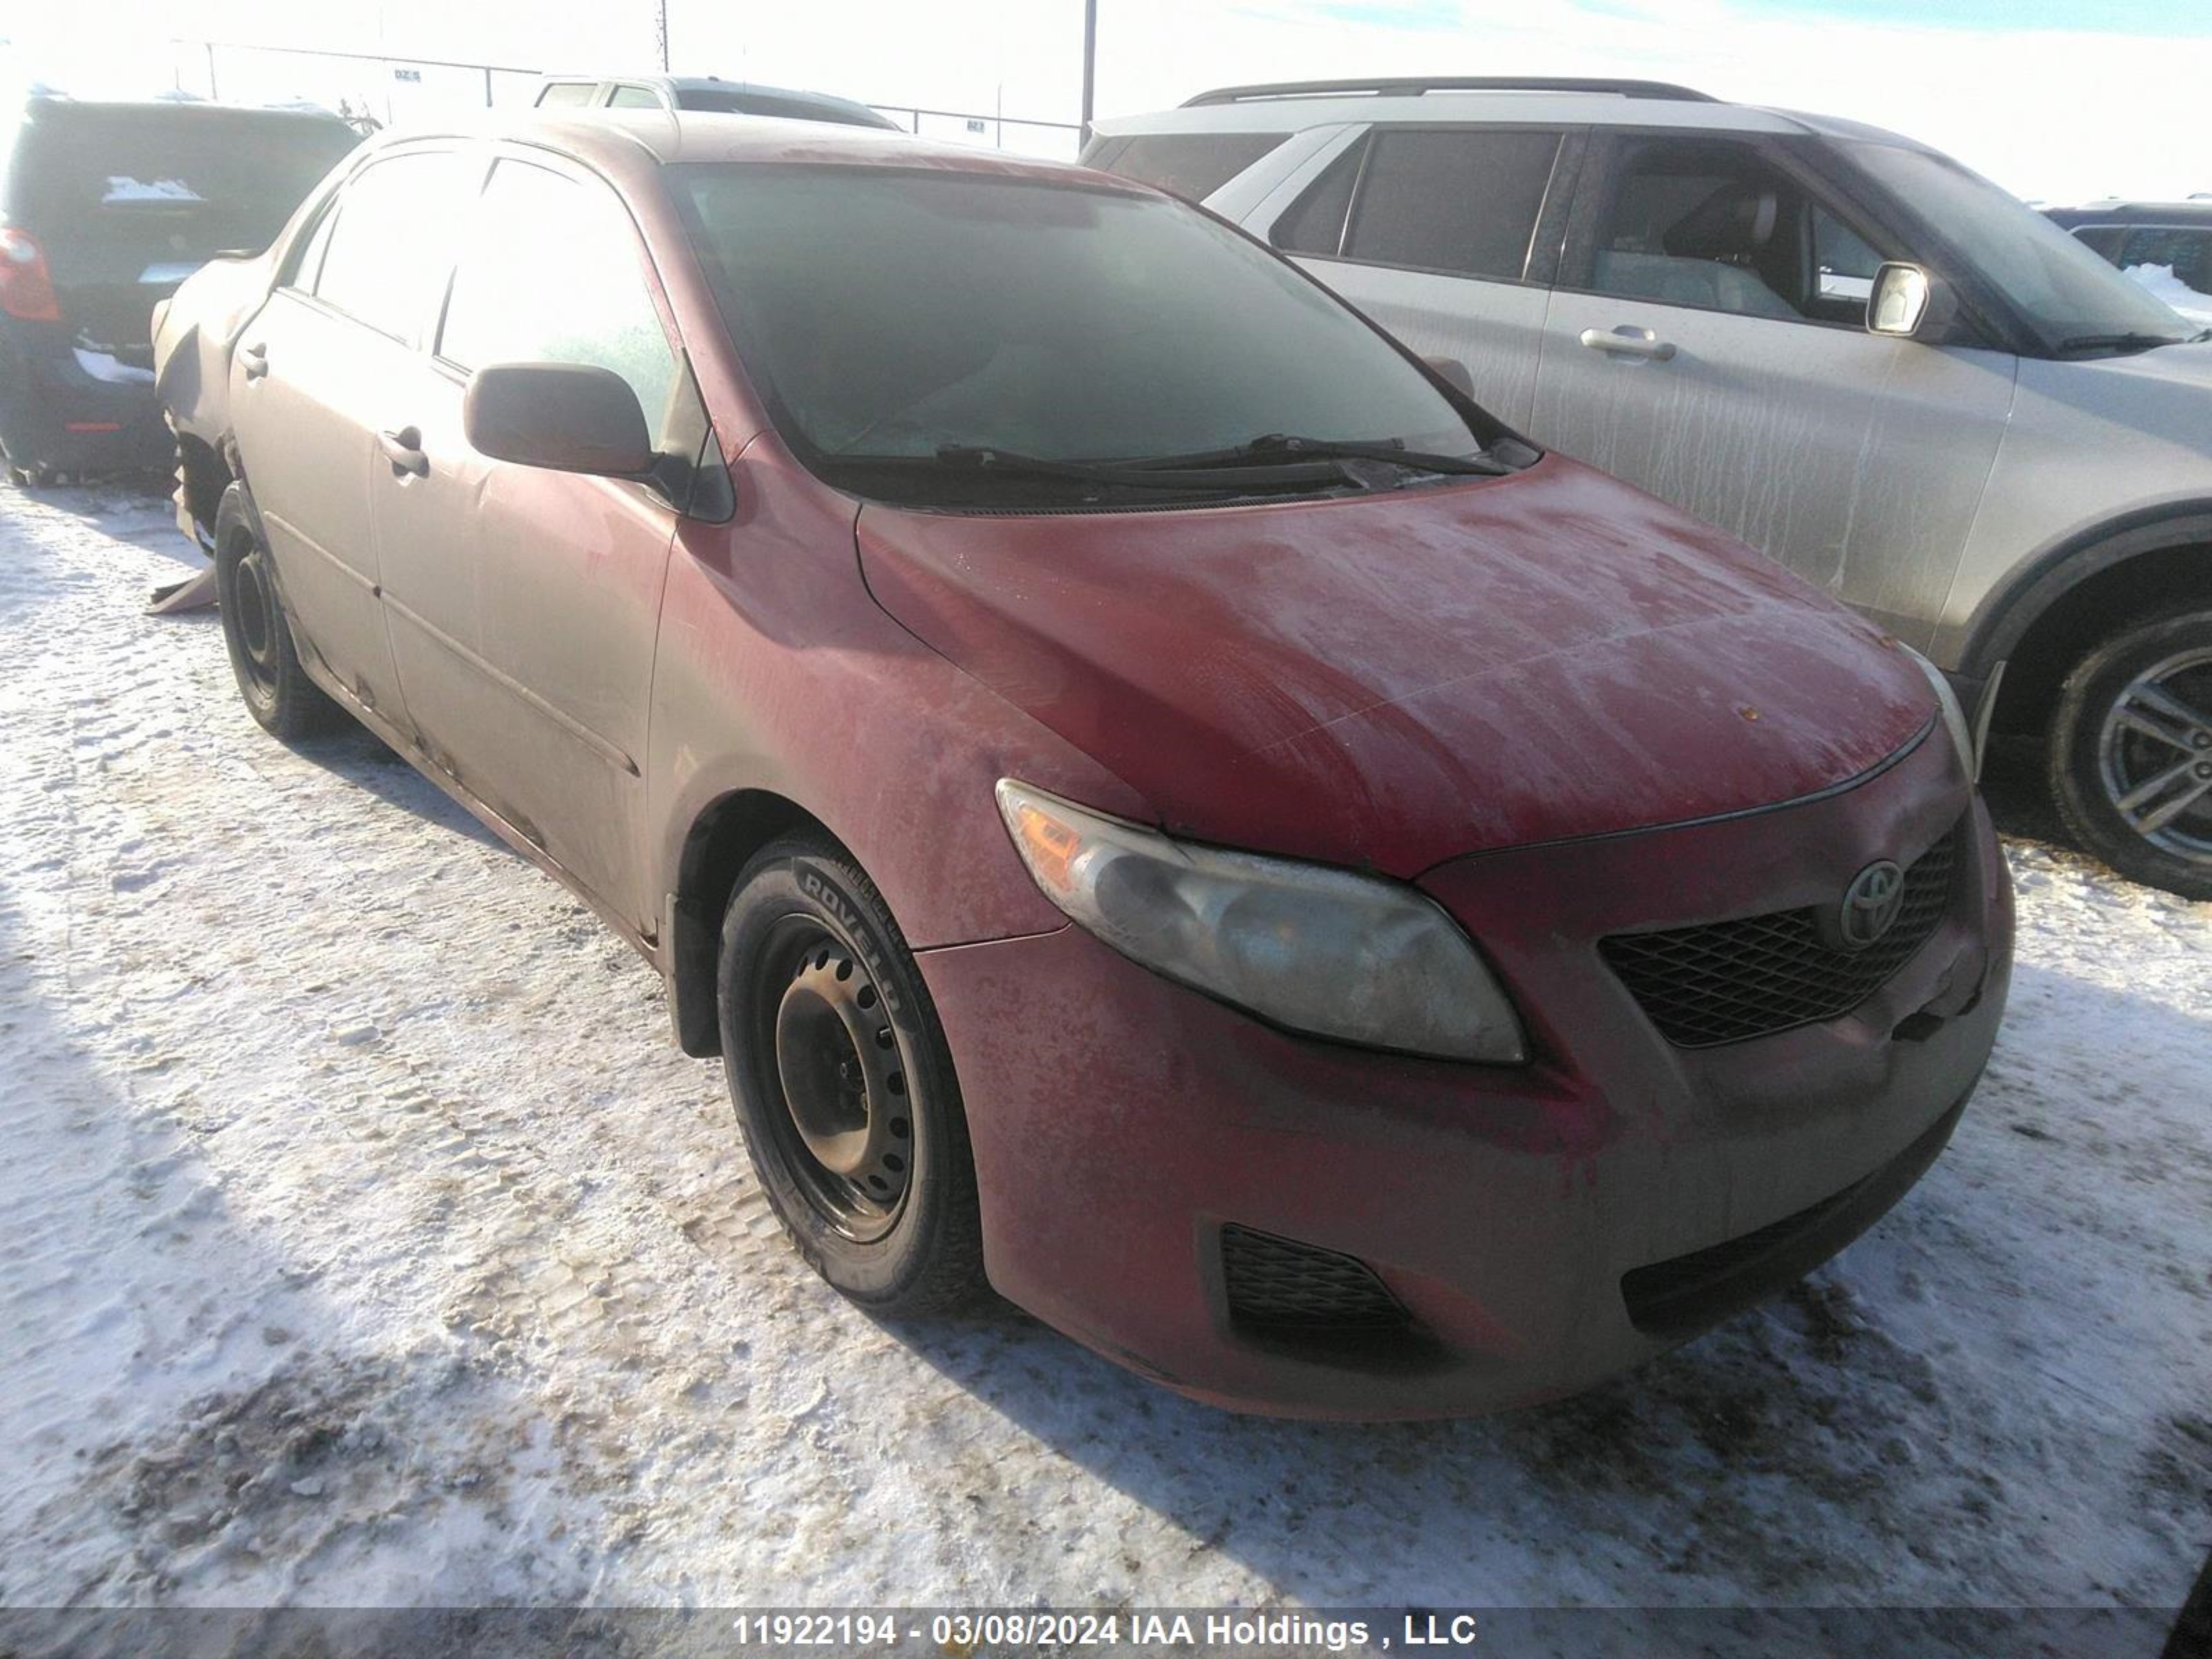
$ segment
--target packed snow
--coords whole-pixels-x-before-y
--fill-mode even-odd
[[[1177,1399],[1012,1313],[938,1329],[878,1325],[834,1296],[789,1251],[746,1168],[717,1067],[676,1052],[655,978],[580,907],[363,733],[290,750],[264,737],[235,698],[216,615],[147,616],[146,593],[191,556],[159,499],[112,489],[0,495],[0,1605],[864,1604],[2175,1607],[2212,1540],[2212,912],[2125,883],[2052,844],[2010,841],[2021,920],[2017,985],[1994,1064],[1950,1151],[1893,1215],[1797,1290],[1583,1399],[1482,1421],[1329,1427],[1237,1418]]]

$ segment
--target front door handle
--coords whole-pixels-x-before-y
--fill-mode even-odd
[[[251,381],[260,380],[270,372],[265,347],[258,343],[241,349],[239,356],[246,380]]]
[[[421,447],[420,428],[410,426],[395,432],[379,432],[378,444],[397,475],[426,476],[428,471],[428,458]]]
[[[1668,362],[1677,354],[1674,343],[1661,340],[1652,330],[1622,324],[1608,332],[1590,327],[1583,331],[1578,337],[1583,345],[1611,355],[1622,356],[1656,362]]]

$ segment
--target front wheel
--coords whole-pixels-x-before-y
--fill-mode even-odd
[[[2122,627],[2082,659],[2064,682],[2051,730],[2048,762],[2050,786],[2063,818],[2082,844],[2124,875],[2193,899],[2212,898],[2212,611],[2160,613]]]
[[[985,1289],[975,1184],[963,1112],[948,1048],[919,970],[882,897],[864,873],[826,839],[795,838],[768,847],[744,867],[726,913],[719,956],[718,1010],[726,1075],[744,1138],[763,1188],[800,1253],[835,1288],[870,1310],[895,1317],[952,1311],[981,1299]]]

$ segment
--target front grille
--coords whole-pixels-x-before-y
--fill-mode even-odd
[[[1838,1018],[1857,1006],[1901,969],[1925,944],[1949,908],[1962,830],[1956,826],[1907,867],[1900,911],[1888,932],[1873,945],[1854,951],[1827,944],[1810,908],[1653,933],[1611,936],[1601,941],[1601,953],[1662,1033],[1676,1046],[1696,1048],[1740,1042]]]
[[[1243,1326],[1276,1333],[1310,1334],[1407,1328],[1411,1322],[1407,1310],[1368,1266],[1355,1257],[1231,1224],[1223,1226],[1220,1243],[1227,1298],[1231,1317]]]

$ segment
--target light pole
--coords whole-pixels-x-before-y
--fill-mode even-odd
[[[1085,0],[1085,13],[1080,118],[1080,142],[1086,147],[1091,138],[1094,108],[1096,68],[1097,0]]]

